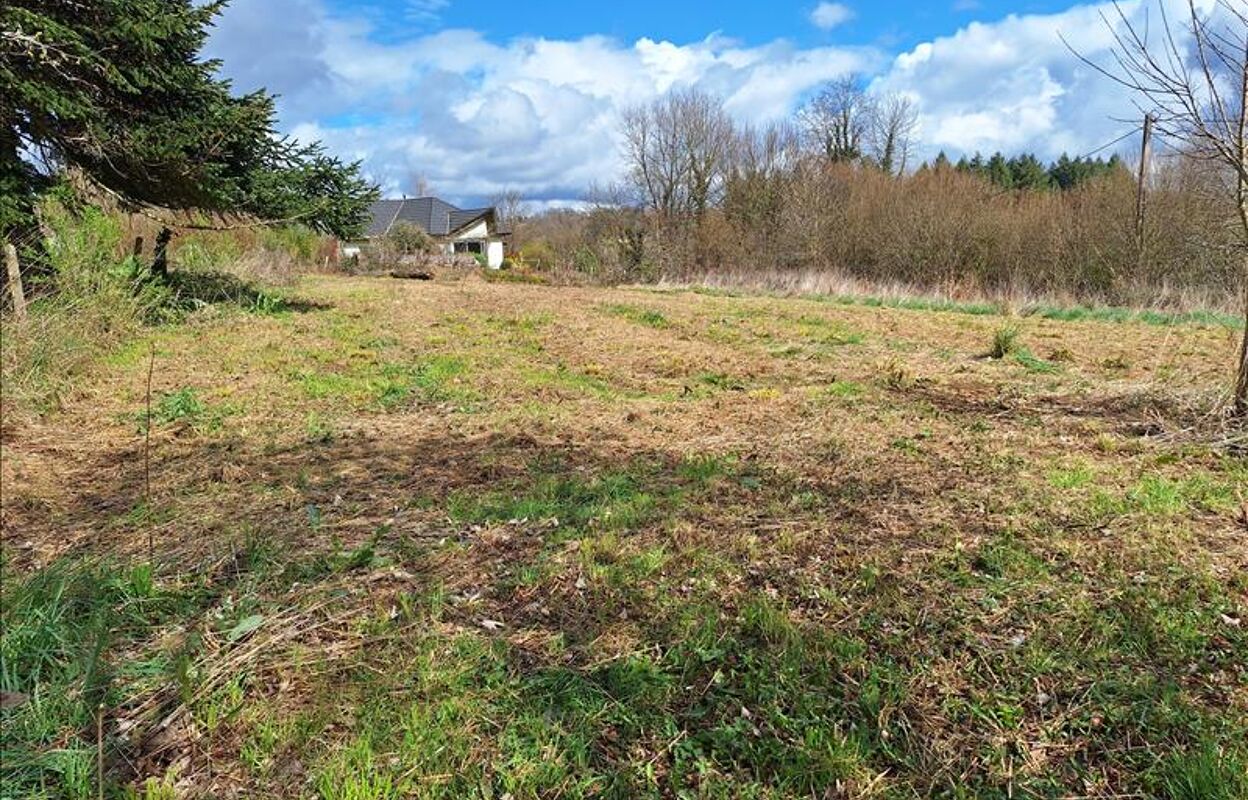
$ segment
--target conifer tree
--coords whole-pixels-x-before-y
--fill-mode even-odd
[[[304,145],[276,135],[274,99],[264,91],[238,96],[218,73],[220,63],[200,57],[212,21],[224,8],[227,0],[6,0],[0,7],[0,234],[30,229],[37,199],[55,173],[71,169],[130,208],[225,212],[269,220],[297,220],[321,231],[347,237],[358,231],[377,190],[362,178],[358,164],[345,164],[327,154],[319,144]]]

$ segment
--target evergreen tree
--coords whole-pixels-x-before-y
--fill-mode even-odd
[[[1009,163],[1001,152],[996,152],[989,160],[984,169],[988,178],[993,184],[1005,189],[1013,188],[1013,175]]]
[[[1008,163],[1010,178],[1010,186],[1015,189],[1026,190],[1044,190],[1050,188],[1052,184],[1048,169],[1032,154],[1025,154],[1012,158]]]
[[[0,8],[0,229],[0,234],[30,227],[34,205],[51,172],[72,168],[128,206],[232,212],[270,220],[294,219],[325,232],[347,237],[357,232],[377,191],[361,177],[358,164],[343,164],[316,145],[303,146],[275,134],[273,98],[263,91],[235,97],[228,82],[218,76],[219,63],[199,57],[210,25],[227,0],[91,0],[7,0]]]

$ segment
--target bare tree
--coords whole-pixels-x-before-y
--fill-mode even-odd
[[[867,154],[876,165],[887,174],[904,174],[910,158],[918,125],[917,110],[913,101],[904,95],[888,94],[870,104],[867,133]]]
[[[1202,15],[1194,0],[1189,0],[1182,20],[1172,20],[1159,0],[1160,34],[1152,37],[1148,25],[1135,24],[1115,2],[1115,17],[1101,17],[1115,38],[1114,63],[1105,67],[1079,56],[1107,77],[1136,93],[1143,111],[1153,118],[1155,132],[1184,154],[1218,164],[1232,175],[1230,196],[1234,203],[1241,228],[1245,265],[1242,277],[1246,323],[1248,319],[1248,7],[1240,0],[1217,0],[1211,13]],[[1248,417],[1248,325],[1240,346],[1237,379],[1233,397],[1234,414],[1241,419]]]
[[[861,77],[851,75],[829,83],[798,111],[797,119],[807,147],[830,163],[856,161],[863,156],[863,145],[870,129],[874,103],[863,89]]]
[[[666,106],[660,101],[648,106],[644,105],[625,110],[622,117],[625,158],[628,164],[629,180],[645,206],[665,217],[676,214],[680,187],[684,168],[677,135]]]
[[[499,221],[509,226],[513,226],[523,221],[528,214],[528,207],[522,193],[515,189],[506,189],[493,197],[490,204],[495,208]]]
[[[754,262],[762,266],[773,266],[784,253],[782,220],[801,157],[798,133],[788,123],[774,123],[760,129],[745,125],[738,134],[733,167],[726,185],[723,205],[725,216],[741,249],[752,254]]]
[[[734,146],[735,135],[732,121],[717,98],[694,89],[671,92],[650,104],[625,110],[622,121],[625,153],[631,182],[647,207],[670,219],[687,214],[700,217],[720,199]]]
[[[718,98],[695,90],[678,93],[671,100],[675,106],[683,144],[688,160],[688,170],[686,182],[687,210],[700,218],[721,199],[724,185],[736,144],[736,131],[732,120]]]

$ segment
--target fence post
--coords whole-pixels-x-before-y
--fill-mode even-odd
[[[15,316],[19,319],[24,319],[26,315],[26,303],[16,248],[6,240],[3,247],[7,273],[9,292],[11,296]]]

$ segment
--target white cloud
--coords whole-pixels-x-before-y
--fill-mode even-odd
[[[896,57],[890,69],[873,81],[874,90],[901,92],[915,99],[920,111],[921,139],[927,156],[943,149],[951,153],[1033,151],[1048,159],[1065,152],[1074,155],[1088,153],[1131,129],[1140,114],[1129,93],[1081,61],[1070,49],[1097,63],[1112,65],[1113,36],[1103,19],[1117,19],[1111,3],[1075,6],[1061,13],[1042,15],[1013,15],[992,23],[972,22],[949,36],[937,38]],[[1120,5],[1127,17],[1142,28],[1147,14],[1157,17],[1156,0],[1130,0]],[[1188,0],[1164,0],[1172,20]],[[1212,6],[1213,0],[1197,0],[1197,6]]]
[[[854,11],[843,3],[827,2],[820,2],[810,14],[810,20],[817,27],[824,30],[830,30],[845,23],[854,17]]]
[[[362,158],[370,175],[389,193],[413,191],[416,175],[450,200],[475,201],[507,188],[517,188],[536,201],[555,204],[578,200],[591,184],[613,181],[621,173],[618,121],[621,108],[651,100],[674,87],[696,86],[721,96],[734,116],[754,123],[789,115],[805,93],[822,83],[849,72],[874,69],[886,63],[880,54],[861,48],[799,48],[784,41],[750,48],[715,35],[687,45],[644,38],[630,44],[599,35],[570,40],[527,38],[498,44],[471,30],[444,30],[399,42],[381,41],[366,18],[332,18],[318,0],[238,0],[230,5],[210,46],[243,91],[265,85],[284,94],[280,106],[282,127],[304,139],[318,138],[343,158]],[[300,71],[279,69],[281,58],[303,59]]]
[[[1129,130],[1137,113],[1128,94],[1075,57],[1058,38],[1061,33],[1080,54],[1106,62],[1113,41],[1099,14],[1110,6],[1078,6],[1057,14],[1013,16],[994,22],[975,22],[888,59],[873,49],[799,46],[782,40],[751,47],[715,36],[684,44],[645,38],[629,43],[600,35],[568,40],[527,38],[498,43],[473,30],[444,30],[398,41],[383,39],[369,18],[331,16],[321,0],[234,0],[210,43],[210,54],[222,57],[241,91],[264,86],[282,95],[279,105],[283,129],[305,139],[319,138],[342,157],[362,159],[370,175],[389,193],[413,191],[416,175],[450,200],[475,201],[514,187],[538,203],[555,204],[578,200],[591,184],[608,182],[620,176],[618,120],[621,108],[653,99],[673,87],[696,86],[719,95],[735,118],[754,123],[785,117],[820,83],[855,71],[874,75],[873,90],[900,92],[914,99],[919,109],[924,157],[943,149],[951,153],[1035,151],[1043,157],[1085,153]],[[1142,19],[1141,0],[1127,0],[1122,9],[1134,19]],[[1187,0],[1164,0],[1175,8]]]

